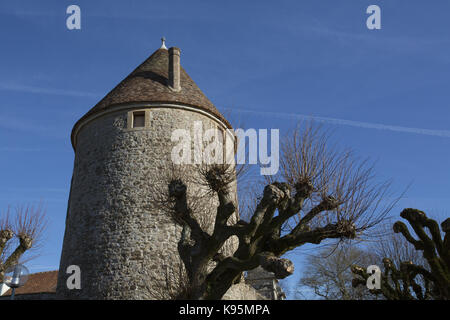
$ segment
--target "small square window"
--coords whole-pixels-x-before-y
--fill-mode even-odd
[[[134,112],[133,115],[133,128],[141,127],[145,127],[145,112],[143,111],[139,111],[141,112]]]

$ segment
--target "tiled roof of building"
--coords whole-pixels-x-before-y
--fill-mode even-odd
[[[49,271],[45,272],[30,274],[28,279],[26,283],[22,287],[15,289],[15,295],[25,294],[44,293],[52,293],[56,292],[57,279],[58,271]],[[7,296],[11,295],[11,289],[10,289],[2,296]]]
[[[230,124],[203,93],[181,66],[180,69],[180,76],[181,90],[178,92],[171,90],[168,85],[169,63],[169,51],[161,48],[156,51],[113,89],[76,123],[74,129],[83,120],[91,115],[105,110],[112,106],[130,103],[155,102],[170,103],[182,103],[211,113],[223,121],[227,126],[231,128]]]

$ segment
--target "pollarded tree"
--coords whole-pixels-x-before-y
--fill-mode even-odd
[[[383,259],[384,271],[381,275],[380,288],[370,290],[375,294],[382,294],[386,299],[393,300],[403,300],[450,299],[450,217],[441,223],[441,229],[446,234],[442,238],[438,223],[434,220],[427,217],[425,213],[419,210],[408,208],[401,212],[400,216],[408,221],[418,238],[418,240],[412,236],[407,226],[403,222],[398,221],[394,224],[393,229],[395,233],[401,233],[406,240],[414,246],[415,250],[422,252],[427,265],[416,264],[411,261],[403,261],[398,265],[391,259],[386,257]],[[369,276],[361,266],[353,265],[352,272],[357,276],[353,281],[354,286],[366,285],[367,280]]]
[[[371,232],[371,238],[374,239],[366,244],[367,250],[371,255],[373,260],[368,264],[382,265],[384,257],[389,257],[397,268],[400,268],[403,261],[410,261],[415,264],[428,269],[428,265],[421,252],[416,250],[414,246],[404,238],[402,234],[394,232],[392,227],[393,223],[389,219],[375,228],[375,230]],[[363,264],[362,262],[357,264]]]
[[[318,253],[307,256],[303,264],[304,270],[299,281],[297,291],[299,296],[303,297],[302,290],[312,290],[320,299],[329,300],[372,300],[377,297],[361,287],[355,288],[352,287],[352,281],[353,275],[351,271],[351,266],[355,264],[371,264],[374,258],[369,252],[360,248],[355,245],[342,245],[337,247],[321,249]]]
[[[17,207],[14,217],[11,218],[10,209],[1,215],[0,220],[0,283],[4,282],[4,275],[6,270],[10,267],[18,263],[24,253],[34,248],[38,248],[41,235],[46,226],[45,213],[40,203],[37,207],[31,206],[21,206]]]
[[[351,270],[351,265],[361,265],[365,266],[374,265],[382,265],[382,262],[385,257],[390,257],[393,265],[399,268],[403,261],[410,261],[427,269],[427,262],[422,256],[420,251],[415,250],[414,246],[410,243],[400,234],[394,233],[392,229],[392,223],[386,220],[370,231],[370,238],[361,243],[357,243],[353,242],[339,247],[325,248],[316,254],[310,255],[306,258],[303,264],[305,270],[302,275],[299,282],[299,287],[297,291],[300,297],[302,289],[313,290],[316,295],[322,299],[341,300],[364,300],[383,299],[384,297],[372,294],[365,286],[352,287],[352,281],[354,275]],[[424,283],[419,281],[420,286]]]
[[[261,266],[266,270],[274,273],[277,278],[281,279],[293,274],[294,266],[291,261],[281,257],[287,252],[308,243],[318,244],[327,239],[353,239],[362,235],[364,231],[381,221],[387,212],[392,208],[393,202],[386,201],[389,183],[375,183],[372,168],[366,161],[361,161],[353,157],[351,152],[337,150],[329,147],[328,135],[310,126],[293,131],[281,142],[280,171],[266,183],[260,196],[255,198],[253,209],[248,219],[233,223],[230,218],[238,210],[235,195],[231,190],[236,181],[235,167],[231,165],[203,165],[198,168],[204,184],[218,199],[217,212],[211,233],[207,232],[199,219],[198,209],[192,206],[187,192],[189,184],[183,176],[174,174],[167,182],[164,203],[178,223],[183,227],[181,239],[178,245],[179,253],[185,267],[189,284],[189,294],[183,298],[196,299],[220,299],[231,286],[240,281],[243,272]],[[223,255],[221,249],[230,237],[237,237],[239,241],[237,250],[230,256]]]

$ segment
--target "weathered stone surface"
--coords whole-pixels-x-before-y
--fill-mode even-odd
[[[251,286],[245,283],[239,283],[234,285],[225,293],[225,294],[222,299],[223,300],[268,300],[263,296]]]
[[[247,284],[253,288],[261,295],[266,299],[273,300],[282,300],[286,298],[285,294],[281,288],[273,272],[269,272],[265,270],[261,267],[258,267],[252,270],[247,271],[247,275],[245,280]]]

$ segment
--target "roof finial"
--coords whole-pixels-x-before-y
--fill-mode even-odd
[[[162,44],[160,48],[161,49],[166,49],[167,51],[167,48],[165,44],[165,39],[166,41],[165,37],[163,37],[161,38]]]

